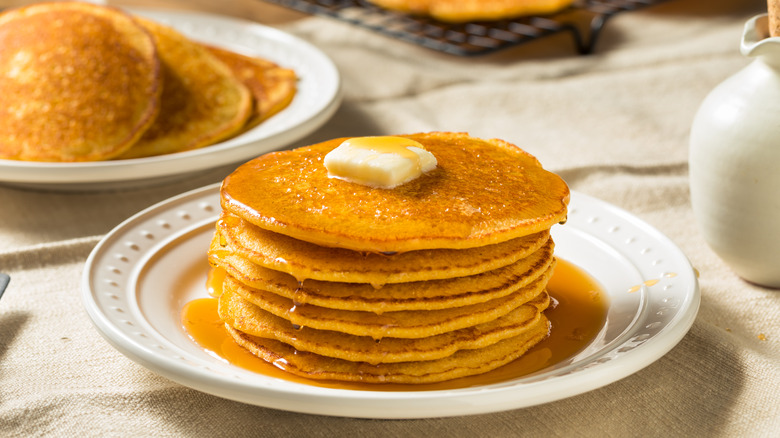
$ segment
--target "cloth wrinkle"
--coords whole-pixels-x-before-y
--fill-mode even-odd
[[[87,255],[103,236],[89,236],[62,241],[43,244],[34,245],[18,249],[8,252],[0,252],[0,270],[11,271],[20,270],[35,269],[50,265],[65,264],[80,260],[85,260]]]

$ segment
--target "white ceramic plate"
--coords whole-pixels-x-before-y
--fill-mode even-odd
[[[516,380],[484,386],[452,390],[405,392],[379,392],[323,388],[271,378],[236,367],[206,353],[189,338],[180,326],[180,311],[189,300],[208,296],[205,290],[207,269],[206,252],[220,208],[217,186],[209,186],[166,201],[141,212],[119,225],[98,244],[87,260],[82,282],[83,300],[88,313],[100,333],[119,351],[151,370],[181,384],[214,395],[256,405],[304,413],[371,418],[411,418],[450,416],[483,413],[526,407],[576,395],[622,379],[657,360],[679,342],[693,323],[700,301],[698,281],[685,255],[665,236],[627,212],[583,194],[573,192],[568,223],[553,228],[557,255],[583,268],[602,284],[611,298],[606,324],[592,344],[574,357],[555,366]]]
[[[276,29],[250,22],[204,14],[142,10],[132,11],[173,27],[194,40],[270,60],[284,67],[293,69],[299,76],[298,91],[290,105],[282,111],[246,133],[218,144],[196,150],[154,157],[125,160],[81,163],[53,163],[0,160],[0,183],[58,190],[109,189],[154,184],[206,169],[245,161],[266,152],[286,146],[319,128],[333,115],[341,102],[341,83],[338,70],[327,56],[309,43]]]

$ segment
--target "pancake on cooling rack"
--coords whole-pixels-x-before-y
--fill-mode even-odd
[[[574,0],[367,0],[371,3],[384,8],[417,15],[426,15],[441,21],[448,22],[490,21],[514,18],[522,16],[551,14],[562,10],[571,5]]]
[[[290,105],[297,91],[297,73],[267,60],[251,57],[192,41],[173,29],[144,18],[129,15],[115,8],[77,2],[57,2],[12,9],[0,14],[0,90],[0,159],[65,162],[136,158],[186,151],[217,143],[247,131]]]
[[[0,105],[0,159],[44,161],[92,161],[112,158],[128,150],[154,120],[158,112],[161,87],[160,67],[154,42],[147,32],[128,15],[116,9],[95,6],[87,3],[67,2],[38,4],[8,11],[0,15]]]
[[[513,145],[499,140],[483,140],[460,133],[427,133],[404,136],[343,138],[293,150],[267,154],[243,165],[224,180],[221,190],[222,212],[207,256],[212,267],[225,271],[218,312],[232,338],[255,355],[290,372],[307,378],[374,383],[431,383],[488,372],[511,361],[548,336],[550,327],[543,311],[551,304],[545,288],[556,265],[549,227],[566,220],[569,189],[560,177],[543,169],[535,158]]]

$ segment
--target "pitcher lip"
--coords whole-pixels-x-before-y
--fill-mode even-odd
[[[754,16],[745,23],[740,48],[741,53],[746,56],[751,57],[761,56],[780,49],[780,37],[769,37],[768,22],[768,14],[766,13]]]

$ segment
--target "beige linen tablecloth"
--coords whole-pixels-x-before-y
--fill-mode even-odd
[[[189,179],[155,187],[111,192],[55,193],[0,186],[0,271],[12,275],[10,286],[0,302],[0,437],[59,436],[314,436],[449,436],[497,437],[520,436],[702,436],[780,437],[780,293],[742,282],[705,244],[690,208],[687,175],[688,131],[697,106],[714,86],[749,62],[737,51],[743,25],[750,16],[766,11],[763,0],[677,0],[618,16],[608,23],[593,55],[577,56],[566,37],[554,37],[494,55],[464,59],[436,53],[326,18],[307,17],[276,26],[314,43],[332,58],[343,75],[345,101],[331,121],[297,145],[339,136],[372,135],[437,130],[467,131],[476,136],[501,138],[516,143],[538,157],[546,167],[561,174],[574,189],[620,206],[659,229],[679,245],[699,272],[702,297],[700,312],[688,335],[663,358],[627,378],[585,394],[531,408],[473,416],[415,420],[373,420],[325,417],[280,411],[229,401],[183,387],[155,374],[116,351],[95,331],[81,304],[80,279],[86,257],[99,239],[124,219],[155,202],[222,179],[232,167],[223,167]],[[166,2],[251,16],[251,4],[242,9],[206,2]]]

